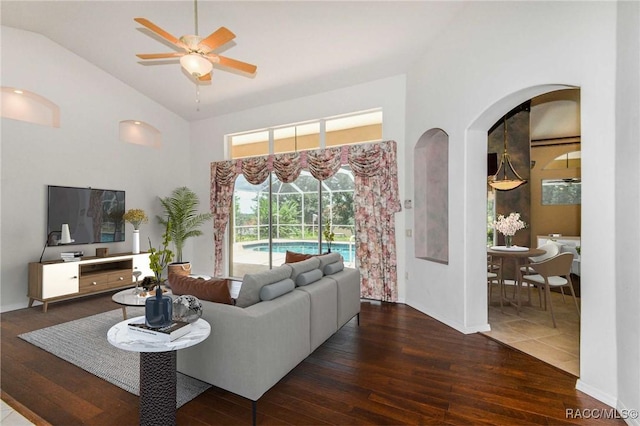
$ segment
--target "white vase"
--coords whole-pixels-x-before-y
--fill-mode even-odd
[[[133,232],[132,249],[132,253],[135,254],[139,254],[140,252],[140,247],[139,230],[134,230]]]

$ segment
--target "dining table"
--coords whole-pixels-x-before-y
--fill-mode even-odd
[[[521,298],[520,296],[522,283],[520,277],[520,268],[525,264],[529,258],[539,256],[547,253],[542,249],[519,246],[492,246],[487,248],[487,255],[491,256],[499,260],[500,267],[498,273],[498,277],[500,289],[500,299],[501,309],[505,301],[516,308],[519,315],[521,306]],[[504,292],[504,259],[513,261],[515,268],[515,285],[516,293],[515,298],[510,298],[506,297],[506,292]]]

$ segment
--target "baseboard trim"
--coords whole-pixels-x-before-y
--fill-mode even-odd
[[[576,383],[576,389],[596,399],[613,408],[616,408],[618,402],[616,398],[586,383],[582,380],[578,379]]]
[[[638,410],[629,409],[622,403],[619,400],[617,410],[621,416],[624,421],[629,425],[634,426],[640,426],[640,420],[638,417]]]
[[[474,333],[490,331],[490,327],[488,323],[469,327],[452,320],[431,312],[427,309],[419,305],[407,303],[407,305],[412,307],[438,321],[464,334],[474,334]]]

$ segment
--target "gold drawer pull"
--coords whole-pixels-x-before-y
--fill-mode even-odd
[[[122,281],[125,279],[123,277],[119,277],[119,280]]]
[[[94,281],[93,280],[92,285],[97,285],[97,283],[98,282]]]

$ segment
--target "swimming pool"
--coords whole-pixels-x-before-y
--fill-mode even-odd
[[[310,254],[318,254],[318,242],[293,241],[287,242],[280,241],[272,243],[272,251],[276,253],[284,253],[287,251]],[[333,242],[331,245],[332,252],[336,252],[341,254],[345,262],[354,262],[353,258],[355,257],[355,247],[353,243],[345,242]],[[269,252],[269,244],[266,242],[259,242],[257,243],[253,243],[243,244],[242,246],[245,250],[249,250],[261,252]],[[322,243],[322,253],[326,253],[328,249],[327,243]]]

